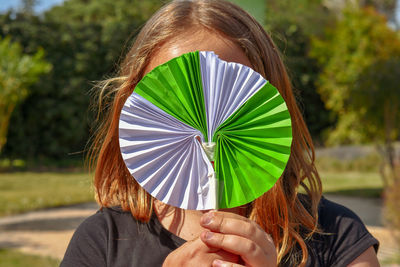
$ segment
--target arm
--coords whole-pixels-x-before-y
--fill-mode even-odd
[[[373,247],[371,246],[359,256],[352,262],[347,266],[350,267],[379,267],[380,265],[378,261],[377,256]]]

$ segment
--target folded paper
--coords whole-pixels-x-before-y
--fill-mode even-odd
[[[129,171],[139,184],[154,197],[168,204],[181,208],[203,210],[241,206],[252,201],[270,189],[282,174],[289,158],[292,138],[291,120],[286,104],[277,89],[251,68],[238,63],[222,61],[211,51],[198,51],[181,55],[155,68],[143,77],[127,100],[122,110],[119,125],[119,139],[122,156]]]

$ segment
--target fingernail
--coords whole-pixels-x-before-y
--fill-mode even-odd
[[[204,238],[207,240],[208,240],[212,239],[213,235],[213,233],[209,231],[208,231],[204,234]]]
[[[224,265],[225,267],[224,262],[220,261],[222,260],[217,259],[213,261],[213,267],[224,267]]]
[[[213,213],[207,212],[209,213],[204,214],[201,218],[201,224],[203,225],[207,225],[211,223],[213,218]]]

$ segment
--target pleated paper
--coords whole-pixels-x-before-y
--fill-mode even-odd
[[[139,184],[154,197],[168,204],[181,208],[203,210],[221,208],[230,208],[243,205],[252,201],[270,189],[282,174],[289,158],[292,135],[290,116],[285,103],[277,90],[259,74],[247,66],[221,60],[212,52],[203,51],[187,53],[157,67],[147,74],[137,85],[133,93],[127,100],[121,113],[119,129],[119,139],[122,156],[129,171]]]

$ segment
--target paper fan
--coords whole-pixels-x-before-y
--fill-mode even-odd
[[[213,52],[202,51],[184,54],[157,67],[143,77],[127,100],[121,112],[119,128],[119,139],[122,156],[129,171],[141,186],[154,197],[165,203],[181,208],[198,210],[235,207],[249,203],[270,189],[282,174],[289,158],[292,135],[290,115],[283,99],[275,88],[259,74],[247,66],[221,60]]]

